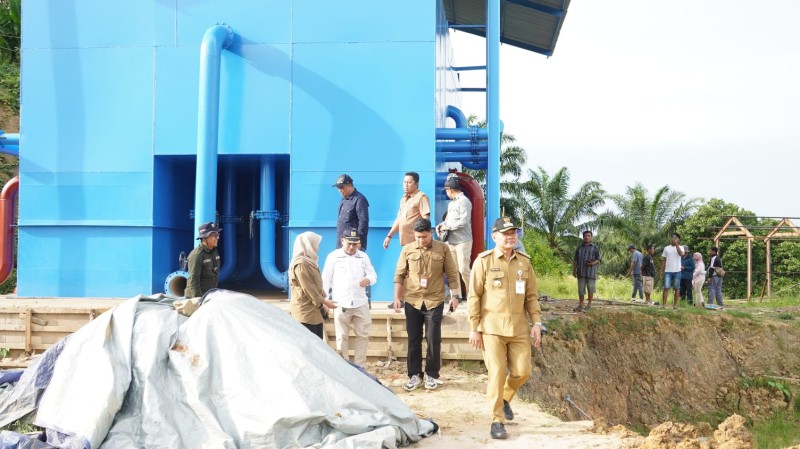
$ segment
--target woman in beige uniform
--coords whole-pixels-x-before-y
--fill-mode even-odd
[[[303,232],[296,237],[293,249],[293,256],[288,272],[289,281],[291,292],[291,315],[312,332],[323,339],[323,321],[322,310],[335,309],[335,304],[327,298],[324,292],[320,270],[318,264],[318,254],[321,236],[312,232]]]

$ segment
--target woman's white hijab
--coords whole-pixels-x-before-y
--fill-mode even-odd
[[[299,259],[305,259],[315,264],[318,264],[318,258],[319,247],[322,237],[314,232],[303,232],[296,237],[293,248],[292,259],[293,262]]]

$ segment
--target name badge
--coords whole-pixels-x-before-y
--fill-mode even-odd
[[[421,276],[420,279],[420,287],[423,288],[427,288],[428,284],[428,280],[427,276]]]
[[[516,289],[515,287],[516,294],[525,294],[525,289],[526,291],[525,285],[525,281],[523,280],[517,280],[515,284],[516,284]]]

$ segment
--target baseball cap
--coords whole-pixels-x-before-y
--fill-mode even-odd
[[[360,243],[360,238],[356,230],[352,229],[352,230],[345,232],[342,234],[342,238],[346,241],[352,243]]]
[[[629,244],[627,248],[628,250],[635,249],[635,245],[633,244]]]
[[[207,222],[198,227],[198,231],[199,237],[196,239],[201,239],[206,238],[213,233],[218,233],[222,232],[214,222]]]
[[[352,185],[353,183],[353,179],[347,174],[342,174],[337,178],[335,183],[332,187],[341,187],[345,185]]]
[[[502,217],[495,220],[492,228],[492,232],[500,232],[511,229],[518,229],[519,227],[514,221],[511,217]]]
[[[444,185],[445,190],[446,189],[450,188],[454,189],[461,190],[460,181],[459,183],[458,177],[454,176],[450,176],[452,177],[448,177]]]

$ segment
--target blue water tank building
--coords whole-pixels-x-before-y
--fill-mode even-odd
[[[405,171],[420,173],[420,187],[434,202],[434,223],[446,211],[446,202],[441,190],[446,171],[464,166],[489,169],[488,216],[496,217],[500,113],[496,96],[497,53],[500,41],[549,56],[553,51],[569,0],[435,0],[322,2],[305,0],[60,0],[23,2],[19,204],[18,295],[22,297],[123,297],[163,291],[169,275],[181,269],[179,256],[195,247],[196,227],[201,222],[217,221],[223,229],[220,250],[223,259],[222,286],[238,290],[282,290],[294,236],[308,230],[322,234],[321,258],[334,248],[339,192],[331,186],[339,174],[349,173],[370,202],[369,254],[379,273],[372,299],[391,300],[393,270],[400,249],[396,238],[387,251],[380,246],[396,215]],[[457,68],[453,67],[449,31],[453,26],[487,37],[488,131],[465,129],[457,110],[461,95]],[[464,129],[441,135],[436,130],[455,127]]]

